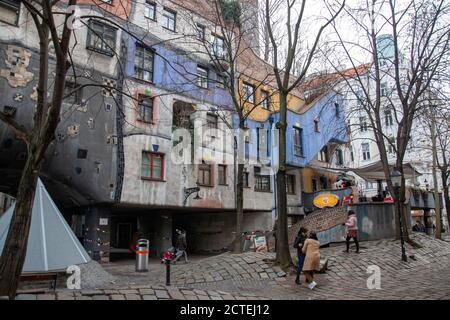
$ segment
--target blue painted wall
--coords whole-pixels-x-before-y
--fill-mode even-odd
[[[186,53],[175,49],[166,45],[158,44],[152,45],[150,44],[159,42],[149,36],[149,40],[145,38],[142,40],[154,50],[153,80],[153,84],[158,87],[194,98],[201,101],[203,103],[207,103],[222,107],[225,106],[232,107],[232,100],[226,89],[217,88],[216,84],[217,74],[213,69],[204,62],[198,62],[188,57]],[[136,39],[125,34],[124,41],[127,47],[126,70],[127,77],[133,77],[134,73],[134,60],[136,48]],[[197,65],[208,68],[209,73],[208,76],[210,81],[207,89],[201,88],[196,85]]]

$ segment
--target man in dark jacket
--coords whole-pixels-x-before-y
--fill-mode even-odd
[[[308,231],[305,227],[301,227],[296,238],[294,242],[294,248],[297,248],[298,264],[297,273],[295,282],[298,286],[299,285],[301,284],[300,280],[300,276],[302,271],[305,255],[302,251],[302,248],[305,241],[308,237]]]

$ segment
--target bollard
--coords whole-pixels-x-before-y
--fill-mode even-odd
[[[139,272],[146,272],[148,271],[149,261],[149,240],[144,239],[140,239],[137,241],[136,252],[136,271]]]
[[[171,285],[170,280],[170,260],[166,260],[166,286],[170,286]]]

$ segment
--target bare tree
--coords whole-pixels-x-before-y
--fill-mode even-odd
[[[323,19],[319,28],[315,31],[310,48],[305,33],[309,22],[306,13],[306,0],[299,1],[295,0],[265,0],[265,23],[270,40],[273,56],[273,69],[279,96],[280,119],[276,126],[279,131],[279,146],[278,163],[279,167],[276,178],[278,217],[277,222],[277,243],[276,262],[285,269],[292,264],[288,241],[287,214],[286,174],[286,141],[288,98],[289,94],[294,91],[305,78],[310,67],[317,53],[323,31],[327,28],[340,13],[344,7],[345,1],[341,3],[334,1],[329,3],[325,1],[329,16]],[[293,76],[294,71],[298,74]],[[297,65],[297,70],[293,69]]]
[[[25,143],[27,150],[27,157],[18,188],[16,205],[0,261],[0,296],[8,296],[14,299],[25,258],[31,219],[32,207],[38,177],[44,155],[49,145],[53,141],[56,129],[59,122],[61,107],[63,99],[66,75],[71,65],[69,54],[72,31],[67,22],[71,13],[56,13],[56,1],[33,1],[23,0],[22,2],[33,19],[39,38],[39,60],[40,64],[37,91],[38,97],[33,126],[30,131],[3,112],[0,112],[0,118],[12,131],[15,135]],[[48,84],[49,80],[49,61],[50,57],[49,42],[53,45],[56,59],[54,88],[49,98]],[[64,17],[64,27],[58,28],[55,16],[59,14]],[[69,5],[75,5],[77,0],[69,0]]]
[[[218,74],[215,84],[224,88],[231,97],[232,106],[220,106],[216,113],[225,123],[229,129],[235,129],[236,124],[227,120],[226,113],[231,111],[236,115],[238,120],[237,127],[238,131],[234,138],[234,149],[235,185],[236,221],[235,238],[233,242],[233,252],[237,253],[242,252],[242,232],[244,201],[244,174],[245,164],[244,155],[245,137],[247,129],[245,125],[246,121],[253,111],[270,100],[272,93],[267,97],[267,101],[254,101],[249,103],[247,93],[243,90],[242,81],[249,79],[254,79],[254,92],[273,81],[273,74],[270,67],[258,58],[254,50],[258,49],[258,39],[254,37],[258,32],[258,26],[255,22],[254,8],[240,4],[240,1],[230,1],[212,0],[208,1],[209,9],[205,16],[211,24],[213,34],[210,38],[202,34],[198,25],[194,24],[190,28],[200,32],[193,35],[186,35],[186,42],[190,39],[194,44],[193,48],[197,45],[198,51],[192,50],[189,54],[195,53],[208,59]],[[186,19],[192,21],[196,19]]]
[[[358,101],[357,112],[363,112],[368,119],[368,127],[373,131],[388,188],[394,199],[402,218],[403,226],[407,226],[408,216],[404,204],[406,200],[405,192],[406,188],[403,164],[415,118],[419,109],[425,105],[427,91],[436,79],[437,75],[441,72],[443,60],[448,53],[450,36],[449,27],[445,22],[449,12],[449,4],[445,1],[437,1],[433,2],[412,0],[400,3],[393,0],[386,1],[370,0],[362,3],[355,8],[346,5],[345,14],[347,25],[351,25],[360,36],[350,40],[346,38],[342,29],[335,23],[333,24],[340,47],[339,54],[345,58],[356,72],[352,79],[342,77],[346,89]],[[395,196],[395,189],[391,179],[391,172],[387,149],[392,149],[395,155],[395,167],[401,172],[401,180],[399,196]],[[394,140],[387,136],[383,123],[383,112],[388,109],[391,111],[397,125]],[[368,68],[360,68],[361,60],[365,58],[371,59]],[[406,240],[412,243],[406,228],[404,232]],[[339,67],[334,63],[334,68],[339,71]]]

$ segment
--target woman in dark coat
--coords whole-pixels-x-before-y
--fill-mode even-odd
[[[300,277],[304,263],[305,255],[302,251],[302,248],[304,243],[307,238],[308,234],[307,236],[308,231],[305,227],[301,227],[295,240],[294,244],[294,248],[297,248],[298,264],[297,273],[295,283],[299,285],[301,284],[300,279]]]

